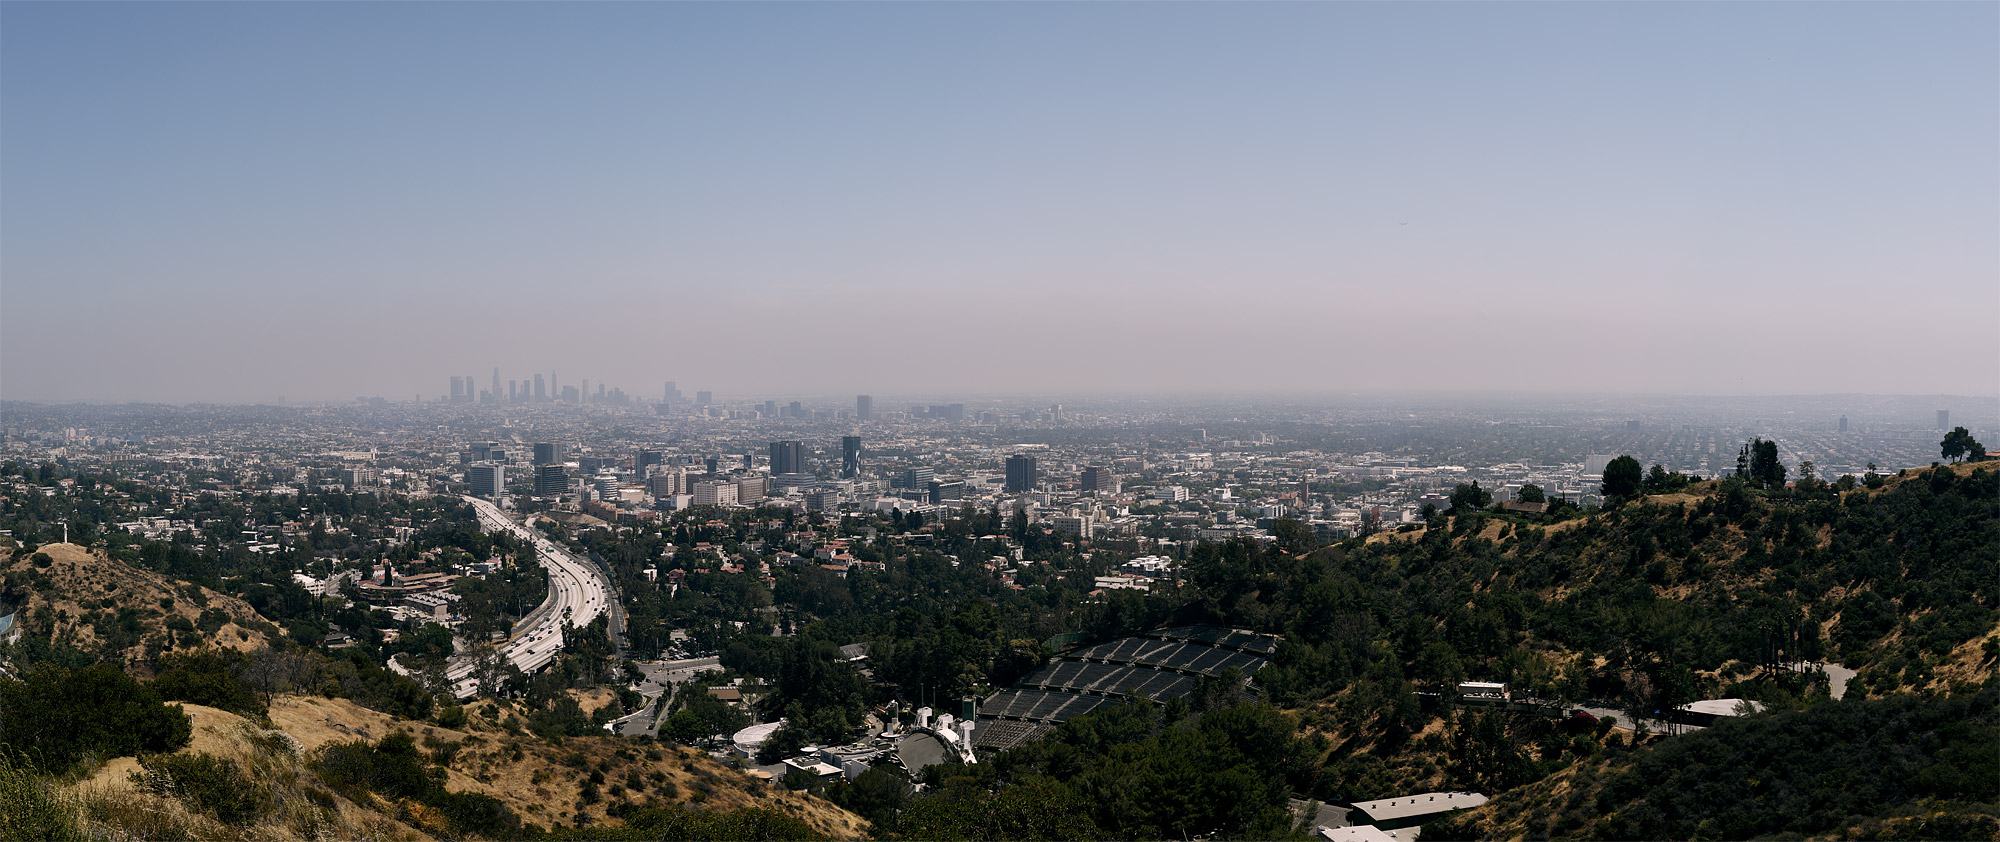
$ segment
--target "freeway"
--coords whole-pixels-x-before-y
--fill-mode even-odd
[[[498,648],[499,654],[525,673],[545,667],[562,649],[565,629],[583,627],[608,610],[610,590],[600,573],[591,565],[530,527],[514,521],[490,501],[466,495],[464,499],[475,507],[482,527],[491,532],[506,532],[535,548],[537,559],[548,572],[549,592],[543,603],[515,626],[514,634]],[[476,695],[478,683],[474,675],[476,663],[471,657],[457,657],[445,672],[457,697],[463,699]]]
[[[608,565],[596,553],[587,551],[585,555],[593,564],[592,571],[604,581],[608,592],[613,595],[609,608],[609,621],[607,625],[607,633],[615,651],[621,658],[629,657],[624,632],[626,622],[620,598],[617,594],[615,582],[611,581]]]

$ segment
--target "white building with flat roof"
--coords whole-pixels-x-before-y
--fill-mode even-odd
[[[739,503],[739,486],[736,482],[702,481],[695,484],[693,490],[693,505],[732,506]]]
[[[1350,819],[1355,825],[1366,824],[1382,830],[1389,831],[1418,826],[1443,815],[1483,805],[1488,799],[1483,794],[1465,791],[1436,792],[1354,803]]]
[[[1315,836],[1327,842],[1397,842],[1397,837],[1391,832],[1367,825],[1339,827],[1322,826],[1315,829]]]

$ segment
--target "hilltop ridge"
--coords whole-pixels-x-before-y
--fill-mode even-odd
[[[94,835],[112,839],[189,838],[216,839],[361,838],[419,841],[437,838],[505,838],[538,832],[521,827],[617,829],[629,810],[678,806],[709,813],[730,813],[750,806],[781,812],[826,838],[863,838],[869,826],[857,816],[812,795],[791,792],[723,766],[701,752],[678,746],[587,738],[541,739],[509,731],[520,723],[504,706],[481,702],[459,728],[396,718],[341,699],[278,695],[262,720],[196,704],[182,704],[193,733],[188,745],[162,756],[226,761],[237,769],[198,779],[239,790],[230,800],[205,790],[161,790],[147,783],[156,768],[175,768],[156,757],[112,757],[64,789],[76,821]],[[349,780],[356,752],[380,751],[405,736],[420,769],[435,769],[442,791],[488,804],[486,829],[467,830],[459,816],[441,813],[434,800],[414,799],[368,777]]]
[[[19,626],[27,634],[47,638],[132,667],[143,668],[161,652],[211,645],[249,652],[272,645],[283,638],[282,630],[242,600],[192,583],[177,581],[111,558],[101,550],[59,543],[42,545],[29,552],[16,551],[0,572],[0,597],[16,607]]]

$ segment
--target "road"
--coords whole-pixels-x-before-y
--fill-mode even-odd
[[[1295,825],[1309,833],[1319,827],[1345,828],[1351,825],[1348,818],[1352,808],[1341,807],[1321,802],[1296,799],[1288,799],[1288,805],[1295,818]],[[1307,807],[1317,807],[1310,815],[1307,811]]]
[[[1831,699],[1842,700],[1850,680],[1857,675],[1857,671],[1847,668],[1842,665],[1829,662],[1795,662],[1783,665],[1787,670],[1803,673],[1810,673],[1816,669],[1822,670],[1828,678],[1829,692]]]
[[[1834,663],[1801,662],[1783,665],[1788,669],[1806,674],[1816,669],[1823,670],[1828,677],[1830,697],[1836,700],[1843,699],[1849,681],[1856,675],[1856,671]],[[1657,718],[1641,720],[1651,733],[1682,734],[1703,730],[1704,726],[1682,723],[1671,723]],[[1633,727],[1630,716],[1623,712],[1604,708],[1583,706],[1579,708],[1601,719],[1607,716],[1616,716],[1621,725],[1628,728]]]
[[[607,625],[607,633],[618,657],[629,657],[625,636],[625,617],[622,607],[622,599],[618,594],[615,583],[612,579],[608,566],[594,553],[586,551],[585,555],[592,564],[590,569],[601,581],[607,593],[612,595],[609,605],[609,621]]]
[[[549,592],[542,604],[516,625],[513,635],[498,648],[501,655],[525,673],[544,668],[561,650],[566,629],[583,627],[605,612],[611,601],[609,585],[595,566],[579,558],[534,529],[514,521],[490,501],[466,495],[465,500],[474,506],[482,527],[491,532],[509,533],[535,549],[538,561],[548,573]],[[476,695],[475,663],[469,658],[456,658],[445,670],[456,697],[463,699]]]
[[[636,662],[646,678],[633,687],[647,699],[639,711],[609,723],[609,730],[614,734],[624,736],[657,735],[656,724],[652,718],[652,705],[659,696],[672,692],[678,685],[688,683],[698,673],[720,668],[718,657],[709,657],[663,662]]]
[[[1640,720],[1651,734],[1681,734],[1702,730],[1705,726],[1671,723],[1661,719],[1651,718]],[[1612,709],[1578,705],[1575,709],[1584,711],[1599,719],[1614,716],[1619,727],[1631,729],[1636,727],[1629,713]]]

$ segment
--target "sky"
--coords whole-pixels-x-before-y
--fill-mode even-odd
[[[520,380],[551,371],[656,397],[663,381],[724,394],[1114,394],[1399,389],[1754,394],[2000,394],[2000,3],[43,3],[0,3],[0,398],[40,401],[290,402],[443,395],[453,374]]]

